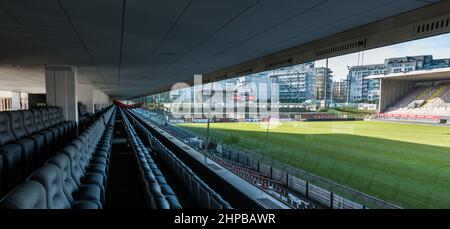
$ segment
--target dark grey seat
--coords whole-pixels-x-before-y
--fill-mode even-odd
[[[57,165],[60,170],[61,170],[62,174],[63,184],[63,188],[64,192],[70,203],[72,203],[76,200],[80,200],[92,202],[96,204],[97,208],[101,208],[102,204],[100,203],[103,201],[100,187],[93,185],[82,185],[78,186],[72,177],[71,165],[71,161],[67,155],[63,153],[59,153],[50,159],[48,163]]]
[[[30,171],[26,175],[30,174],[33,171],[40,166],[42,161],[45,148],[45,139],[42,135],[38,135],[33,133],[28,133],[24,125],[24,117],[22,111],[13,111],[9,112],[11,123],[11,131],[16,139],[17,141],[24,140],[28,141],[32,140],[34,144],[34,148],[31,153],[30,157],[30,161],[26,163],[30,163]],[[29,119],[29,123],[33,123]]]
[[[31,180],[24,183],[17,187],[8,194],[0,203],[0,209],[47,209],[47,197],[45,189],[42,184],[36,181]]]
[[[35,157],[34,153],[36,149],[35,148],[35,144],[33,140],[29,138],[26,138],[26,133],[23,127],[23,121],[21,117],[21,113],[17,111],[7,112],[10,118],[10,124],[11,132],[14,138],[16,143],[22,147],[22,155],[24,175],[25,177],[29,175],[35,168]]]
[[[23,173],[23,166],[21,148],[19,145],[12,144],[8,144],[0,148],[0,153],[2,156],[3,164],[3,173],[1,181],[2,190],[1,191],[0,196],[2,196],[12,189],[21,182],[22,182],[24,178]]]
[[[71,138],[75,137],[76,133],[76,122],[72,121],[66,121],[63,114],[63,110],[61,107],[57,107],[56,110],[57,117],[56,115],[56,117],[59,123],[63,125],[68,127],[69,131],[69,138]]]
[[[52,132],[54,137],[54,144],[56,148],[60,148],[63,144],[63,140],[62,136],[64,132],[62,129],[59,129],[53,126],[50,121],[49,118],[49,114],[47,109],[45,108],[40,108],[37,110],[39,110],[41,114],[41,118],[43,126],[48,130]]]
[[[61,140],[60,140],[62,145],[61,145],[62,147],[67,140],[68,140],[69,134],[69,130],[67,126],[62,125],[59,121],[59,120],[56,107],[46,107],[48,108],[43,108],[46,109],[48,112],[48,120],[50,124],[53,128],[57,128],[59,131]]]
[[[74,123],[64,121],[61,108],[46,108],[34,109],[30,111],[0,112],[0,189],[2,197],[7,191],[14,190],[5,196],[5,201],[0,204],[8,208],[37,208],[60,209],[70,208],[83,209],[100,209],[104,203],[105,190],[108,171],[110,147],[112,143],[112,134],[114,125],[110,123],[105,128],[104,117],[100,118],[84,132],[80,137],[69,143],[65,140],[71,139],[70,135],[76,132],[77,128]],[[16,191],[15,187],[22,182],[28,174],[28,170],[32,171],[41,162],[40,158],[48,158],[41,155],[42,150],[55,152],[62,144],[67,145],[60,153],[50,158],[45,165],[38,169]],[[25,194],[33,200],[25,200],[26,203],[22,202],[24,193],[36,192],[31,195]],[[30,159],[37,163],[30,165],[28,157],[37,156],[38,160]],[[43,200],[45,206],[38,204],[35,199]],[[51,156],[51,153],[44,156]]]
[[[61,171],[56,165],[50,164],[46,164],[30,176],[29,180],[33,180],[38,182],[42,184],[46,192],[47,206],[50,209],[67,209],[71,208],[69,200],[66,196],[63,189],[63,181]]]
[[[37,133],[44,136],[48,146],[45,153],[45,157],[47,158],[54,154],[57,151],[56,140],[57,137],[53,131],[46,129],[42,121],[42,115],[40,110],[38,109],[32,109],[31,112],[33,115],[34,126],[36,127],[39,132]]]
[[[51,138],[42,133],[40,133],[36,125],[35,124],[34,117],[32,111],[28,110],[24,110],[23,112],[22,110],[24,128],[26,132],[30,137],[34,139],[37,144],[39,143],[43,144],[40,146],[36,146],[40,149],[38,153],[37,162],[36,166],[39,166],[43,164],[47,158],[47,153],[49,150],[51,142],[50,143]]]
[[[83,184],[82,181],[84,181],[85,173],[81,167],[80,162],[81,155],[75,147],[71,145],[69,145],[60,152],[64,154],[69,158],[71,168],[70,170],[73,180],[79,188]],[[104,193],[105,195],[103,181],[101,184],[100,181],[97,183],[91,183],[88,185],[95,185],[98,189],[98,194],[96,189],[94,194],[94,190],[96,188],[90,187],[91,191],[80,192],[80,199],[85,200],[97,200],[102,203],[104,203],[104,198],[105,200]]]
[[[2,181],[3,185],[3,194],[11,190],[21,182],[24,180],[26,168],[24,164],[26,160],[24,159],[25,155],[31,154],[34,147],[34,144],[31,139],[31,148],[29,142],[16,142],[16,141],[11,131],[11,125],[9,115],[5,112],[0,112],[0,153],[3,159],[3,177]],[[28,173],[30,170],[28,167]]]

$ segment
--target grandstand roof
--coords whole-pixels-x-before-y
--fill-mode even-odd
[[[421,70],[408,72],[394,73],[383,75],[377,75],[369,76],[366,78],[371,79],[386,79],[405,80],[414,81],[435,80],[450,80],[450,67],[446,67],[448,68],[440,68],[428,70]]]
[[[72,65],[77,67],[77,80],[84,84],[90,84],[116,98],[127,98],[145,95],[170,89],[173,83],[191,81],[194,74],[204,74],[206,79],[230,78],[248,73],[254,73],[273,68],[334,56],[421,37],[416,34],[411,38],[413,23],[424,23],[424,19],[448,14],[449,2],[435,0],[369,1],[351,0],[344,3],[338,0],[320,1],[315,0],[293,1],[278,1],[274,0],[256,1],[247,0],[233,1],[138,1],[26,1],[2,0],[0,4],[0,16],[2,20],[0,74],[10,75],[11,69],[26,69],[39,66],[34,75],[24,71],[17,71],[17,78],[38,81],[20,90],[44,88],[44,65]],[[15,84],[10,83],[3,90],[17,90]],[[426,36],[431,35],[431,31],[427,31]],[[392,35],[397,30],[400,34]]]

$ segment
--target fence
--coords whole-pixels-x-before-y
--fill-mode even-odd
[[[243,150],[228,146],[223,146],[222,155],[224,157],[250,166],[257,171],[267,175],[272,179],[280,182],[288,188],[297,192],[304,196],[321,204],[327,207],[338,208],[351,208],[355,209],[370,208],[401,208],[393,204],[334,182],[283,163],[266,157],[260,154]]]

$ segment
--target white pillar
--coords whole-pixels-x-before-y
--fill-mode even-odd
[[[62,107],[63,109],[64,116],[66,120],[76,121],[78,120],[77,91],[77,79],[76,68],[71,66],[59,66],[47,65],[45,69],[45,78],[46,94],[47,106],[55,106]]]
[[[21,109],[20,102],[21,99],[20,94],[21,96],[20,92],[13,92],[11,93],[12,101],[12,110],[19,110]]]
[[[109,105],[109,97],[107,94],[100,90],[94,90],[94,106],[97,111],[98,111],[102,109]]]
[[[87,111],[91,113],[94,113],[94,92],[95,88],[92,85],[88,84],[78,84],[78,89],[77,87],[78,93],[78,102],[84,103],[83,104],[87,106]]]

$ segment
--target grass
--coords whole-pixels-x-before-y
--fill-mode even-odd
[[[450,128],[440,126],[360,121],[356,122],[289,122],[283,123],[266,134],[266,128],[259,123],[212,123],[210,133],[211,137],[223,142],[249,150],[261,153],[269,157],[337,182],[381,199],[389,201],[405,208],[450,208]],[[200,123],[178,124],[199,134],[206,134],[206,124]]]

